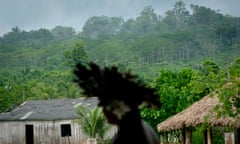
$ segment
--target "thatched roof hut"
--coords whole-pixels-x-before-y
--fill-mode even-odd
[[[228,116],[218,118],[216,113],[213,109],[219,104],[220,104],[217,94],[211,94],[204,97],[200,100],[196,102],[192,105],[186,109],[179,113],[167,119],[158,125],[157,128],[159,132],[163,132],[175,130],[180,129],[184,127],[195,127],[200,125],[203,123],[205,123],[212,127],[218,126],[240,128],[240,121],[239,119],[235,119],[231,117],[226,117]]]
[[[192,131],[195,127],[200,126],[205,123],[208,127],[204,130],[204,143],[209,144],[213,143],[212,142],[212,133],[211,129],[214,127],[225,127],[235,129],[231,132],[226,134],[226,138],[224,134],[224,137],[225,141],[230,139],[236,143],[240,143],[240,114],[238,113],[234,113],[237,114],[234,118],[226,115],[219,117],[215,109],[219,107],[220,112],[222,110],[221,108],[224,104],[219,101],[219,97],[223,97],[216,92],[215,92],[204,97],[200,100],[196,102],[181,112],[171,117],[160,123],[157,127],[158,131],[163,133],[176,131],[179,130],[181,131],[181,135],[180,137],[178,136],[179,140],[184,144],[191,144],[192,142]],[[220,90],[221,93],[225,91],[225,90],[234,92],[235,94],[235,90],[237,92],[235,98],[239,98],[238,91],[239,93],[240,79],[239,77],[235,82],[229,82],[223,86]],[[232,99],[227,96],[229,95],[224,95],[224,98],[230,99]],[[234,106],[233,111],[233,112],[236,110]],[[233,135],[229,137],[229,134],[233,134]],[[234,137],[236,136],[235,140],[234,141]]]

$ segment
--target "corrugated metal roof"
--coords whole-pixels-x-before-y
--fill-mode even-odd
[[[75,112],[75,108],[80,105],[94,107],[96,106],[98,102],[97,98],[80,98],[76,99],[65,99],[45,100],[40,100],[28,101],[23,103],[16,108],[9,112],[3,113],[0,114],[0,121],[6,121],[31,120],[59,120],[74,119],[78,118],[78,116]]]

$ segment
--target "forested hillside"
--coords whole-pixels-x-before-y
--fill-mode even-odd
[[[119,17],[95,16],[89,18],[83,27],[82,31],[77,33],[73,27],[57,26],[51,30],[43,28],[36,30],[26,31],[16,26],[9,32],[0,37],[0,112],[8,110],[26,100],[37,99],[70,98],[80,97],[80,91],[78,87],[72,83],[72,72],[74,65],[77,61],[93,61],[103,66],[117,65],[121,70],[131,70],[145,80],[151,85],[156,88],[163,102],[169,102],[168,105],[163,105],[163,110],[150,114],[148,110],[143,111],[143,115],[151,121],[155,119],[162,120],[188,106],[195,101],[199,99],[220,86],[228,79],[239,76],[240,60],[240,18],[228,15],[224,15],[217,11],[198,5],[191,5],[189,11],[186,6],[182,1],[176,2],[175,6],[163,15],[159,15],[151,6],[146,6],[136,18],[126,19]]]
[[[71,50],[76,43],[82,43],[87,54],[90,60],[95,61],[103,65],[122,64],[128,67],[136,66],[139,67],[147,65],[158,65],[161,67],[165,65],[174,65],[196,67],[203,59],[210,59],[222,66],[226,65],[234,61],[239,55],[240,18],[224,15],[206,7],[195,5],[191,5],[191,12],[188,10],[183,2],[177,2],[174,7],[166,12],[164,16],[158,15],[151,6],[145,7],[139,15],[134,19],[129,19],[125,20],[120,17],[94,16],[87,20],[81,33],[76,33],[74,29],[70,27],[66,27],[58,26],[50,30],[44,28],[27,32],[18,27],[14,27],[11,32],[7,33],[0,38],[0,50],[1,54],[0,61],[1,68],[34,67],[44,69],[62,69],[62,63],[64,62],[63,53],[66,50]]]

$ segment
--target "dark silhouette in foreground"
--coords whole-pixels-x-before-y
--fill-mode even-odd
[[[118,126],[119,130],[115,137],[112,140],[112,144],[131,144],[135,143],[142,144],[159,144],[158,138],[154,130],[146,123],[141,119],[138,107],[144,103],[150,106],[160,106],[160,103],[158,97],[155,93],[154,89],[149,88],[136,77],[129,72],[127,73],[122,73],[118,71],[117,67],[106,67],[101,69],[99,66],[93,63],[82,65],[84,64],[78,63],[74,72],[76,76],[75,82],[83,89],[83,93],[88,97],[98,97],[99,101],[99,106],[103,106],[103,111],[109,123],[114,124]]]

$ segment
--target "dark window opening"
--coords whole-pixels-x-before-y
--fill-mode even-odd
[[[61,127],[61,135],[62,137],[71,136],[71,125],[69,124],[62,124]]]

